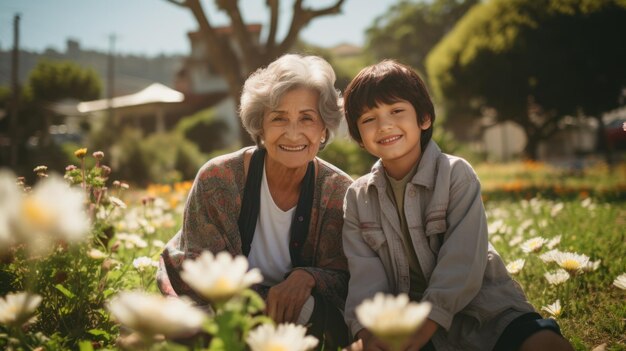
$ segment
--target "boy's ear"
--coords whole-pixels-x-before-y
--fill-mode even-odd
[[[424,120],[424,121],[420,126],[421,129],[424,130],[425,130],[431,127],[432,123],[432,119],[430,115],[426,114]]]

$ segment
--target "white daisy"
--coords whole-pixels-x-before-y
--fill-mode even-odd
[[[525,263],[525,259],[518,259],[513,261],[506,265],[506,268],[509,273],[509,274],[514,275],[518,274],[523,268]]]
[[[32,192],[25,197],[17,206],[19,210],[16,227],[22,242],[26,244],[29,250],[35,254],[44,254],[54,247],[54,243],[59,241],[72,242],[82,240],[89,233],[90,223],[84,208],[85,198],[83,191],[71,187],[58,176],[52,175],[47,178],[40,180]]]
[[[33,316],[36,309],[42,301],[42,297],[36,294],[31,294],[27,292],[19,292],[17,293],[10,293],[0,299],[0,323],[17,327],[21,327],[25,324],[33,321]]]
[[[526,253],[531,253],[538,252],[542,247],[546,241],[546,239],[542,237],[536,237],[530,239],[526,241],[521,245],[521,249]]]
[[[312,349],[317,346],[318,341],[315,337],[306,335],[306,327],[290,323],[288,324],[281,324],[275,327],[271,324],[264,324],[251,331],[247,336],[246,341],[249,346],[251,351],[307,351]]]
[[[93,259],[98,260],[106,258],[108,256],[100,250],[93,248],[88,252],[88,256]]]
[[[154,267],[158,267],[158,262],[151,259],[151,258],[144,256],[137,258],[133,260],[133,266],[140,272],[142,272],[149,268]]]
[[[599,260],[594,261],[590,261],[581,269],[585,272],[591,272],[596,271],[600,266],[601,262],[600,258]]]
[[[562,313],[562,309],[561,304],[559,299],[557,299],[554,303],[546,306],[541,307],[543,311],[545,311],[550,314],[551,317],[558,318]]]
[[[552,285],[558,285],[563,283],[569,279],[570,278],[570,274],[566,271],[563,269],[559,269],[553,272],[546,272],[544,275],[545,279]]]
[[[559,202],[560,203],[558,203],[552,207],[551,212],[551,216],[552,218],[556,217],[558,213],[559,213],[563,210],[564,206],[564,204]]]
[[[559,266],[567,271],[571,274],[579,273],[584,267],[588,265],[589,261],[589,257],[583,254],[574,253],[568,252],[561,252],[556,255],[556,259],[555,261]]]
[[[557,235],[549,240],[546,244],[546,247],[551,250],[557,245],[561,242],[561,235]]]
[[[373,299],[365,299],[355,310],[357,318],[361,324],[379,338],[393,346],[399,346],[425,322],[431,309],[430,303],[426,302],[419,303],[411,302],[406,294],[401,294],[396,297],[378,292]]]
[[[542,254],[538,257],[545,263],[547,263],[556,262],[557,258],[561,253],[562,252],[557,249],[553,249]]]
[[[182,279],[197,293],[211,301],[220,303],[228,300],[243,290],[254,284],[262,281],[262,276],[259,269],[255,268],[248,271],[248,260],[243,256],[237,256],[233,258],[227,251],[219,252],[215,257],[210,251],[204,251],[195,261],[187,260],[183,262],[183,269],[181,273]]]
[[[22,196],[16,184],[16,180],[12,173],[2,170],[4,171],[0,171],[0,255],[4,252],[8,251],[15,243],[16,240],[13,226],[18,216],[18,209],[22,199]]]
[[[121,292],[107,304],[109,310],[117,321],[131,329],[138,332],[147,337],[161,334],[167,337],[174,337],[192,334],[200,329],[206,317],[205,313],[193,306],[188,302],[182,299],[176,298],[170,298],[159,295],[142,292]]]
[[[626,273],[624,273],[620,275],[613,281],[613,285],[623,290],[626,290]]]

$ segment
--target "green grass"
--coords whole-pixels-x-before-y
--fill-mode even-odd
[[[557,318],[563,333],[578,350],[589,350],[603,343],[607,344],[607,350],[626,350],[626,292],[612,285],[613,280],[619,275],[626,272],[626,202],[610,203],[574,200],[563,202],[535,198],[528,201],[488,201],[486,205],[490,227],[490,239],[506,263],[521,258],[526,260],[524,268],[514,277],[523,287],[531,303],[539,310],[544,306],[561,300],[562,315]],[[520,247],[523,242],[534,237],[552,238],[561,235],[561,242],[555,248],[561,251],[575,252],[589,256],[593,261],[601,260],[600,267],[595,271],[575,275],[559,286],[551,286],[544,277],[544,273],[557,269],[556,263],[544,263],[538,256],[549,250],[544,247],[538,253],[524,253]],[[541,315],[549,316],[544,310]]]

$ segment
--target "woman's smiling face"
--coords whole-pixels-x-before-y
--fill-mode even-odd
[[[299,168],[307,165],[318,153],[322,139],[326,137],[326,130],[318,109],[319,95],[316,91],[308,88],[301,87],[285,92],[276,108],[266,110],[263,117],[263,133],[262,138],[268,157],[288,168]]]

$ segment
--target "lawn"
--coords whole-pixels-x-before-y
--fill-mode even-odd
[[[0,216],[0,298],[12,292],[32,291],[42,298],[36,307],[13,319],[0,300],[0,349],[33,349],[40,346],[50,350],[73,349],[116,349],[120,346],[118,337],[128,331],[111,317],[110,301],[124,291],[138,290],[157,295],[154,278],[156,262],[164,245],[180,226],[184,202],[191,184],[154,185],[144,189],[129,189],[125,183],[109,181],[105,169],[97,164],[83,171],[82,166],[69,168],[66,177],[76,191],[88,194],[87,215],[90,221],[88,233],[82,237],[59,233],[60,223],[75,223],[80,213],[65,205],[64,192],[36,185],[24,195],[15,195],[10,188],[16,183],[12,176],[0,173],[0,192],[4,197],[0,207],[5,217]],[[478,165],[476,169],[482,181],[490,231],[490,240],[509,266],[511,274],[522,286],[532,303],[544,316],[556,318],[565,336],[580,350],[589,350],[606,343],[606,350],[626,350],[626,291],[613,284],[615,279],[626,272],[626,232],[625,165],[610,168],[600,164],[576,171],[557,169],[544,164],[528,163]],[[3,232],[3,220],[20,211],[42,226],[29,227],[18,218],[14,237]],[[579,254],[569,261],[553,262],[554,250]],[[25,228],[34,228],[56,240],[35,240]],[[157,348],[171,348],[158,339],[149,339]],[[559,271],[559,264],[570,272]],[[560,310],[554,307],[556,301],[560,302]],[[84,206],[84,200],[79,200],[78,207]],[[44,179],[45,170],[38,169]],[[58,212],[59,207],[68,211]]]

